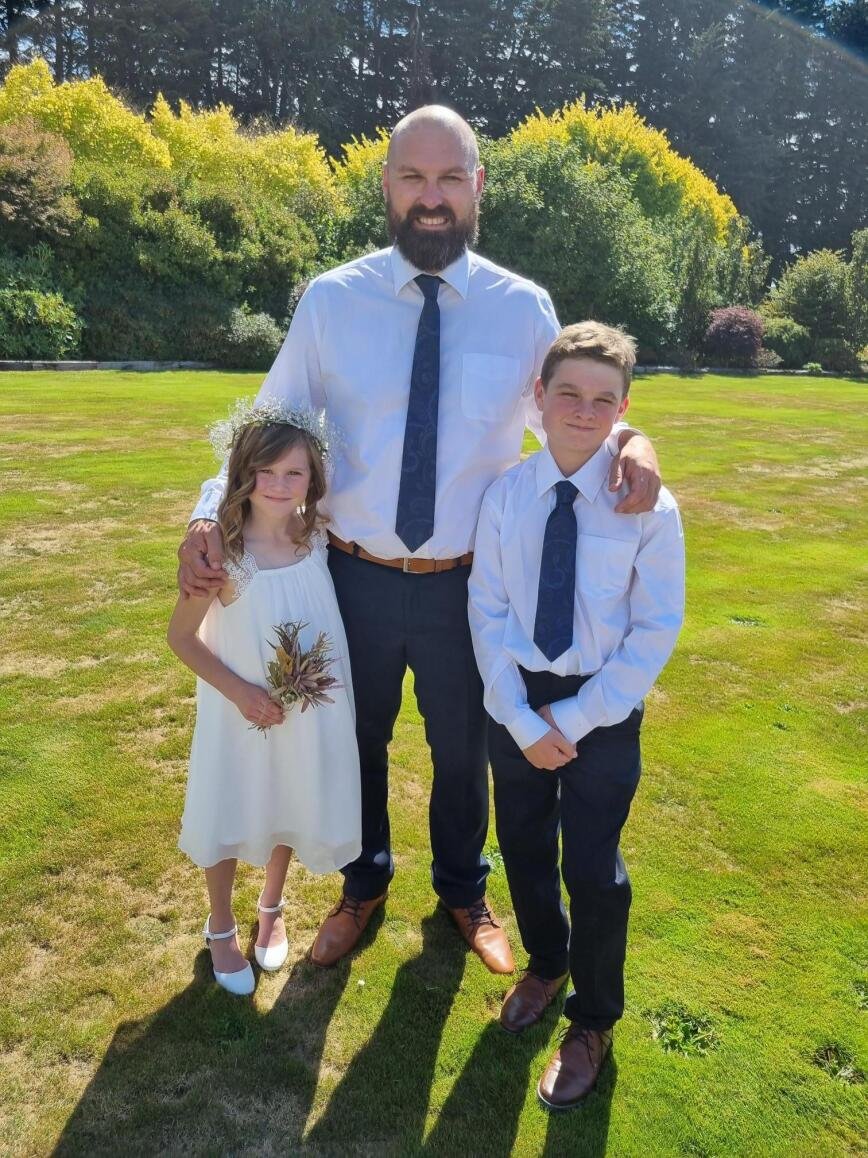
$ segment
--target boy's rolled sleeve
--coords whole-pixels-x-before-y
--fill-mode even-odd
[[[649,691],[673,650],[684,616],[684,547],[682,525],[675,503],[641,517],[647,520],[635,562],[630,595],[630,621],[622,643],[600,669],[579,690],[576,696],[551,704],[552,715],[559,729],[570,742],[576,743],[596,727],[615,725],[624,720]]]

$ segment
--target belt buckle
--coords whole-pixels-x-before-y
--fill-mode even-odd
[[[410,557],[404,557],[402,563],[402,569],[403,573],[412,573],[410,570],[410,565],[411,561]]]

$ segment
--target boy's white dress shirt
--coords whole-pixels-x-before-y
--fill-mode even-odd
[[[423,295],[413,279],[419,272],[393,247],[354,260],[314,279],[299,303],[285,340],[258,396],[276,396],[300,407],[325,407],[347,442],[337,459],[326,505],[335,534],[386,560],[408,553],[394,530],[413,357]],[[472,549],[479,507],[486,487],[518,459],[526,425],[543,437],[532,389],[545,353],[560,330],[550,297],[543,289],[468,250],[440,274],[440,378],[434,535],[413,554],[419,558],[456,558]],[[225,488],[225,467],[221,475],[206,482],[192,518],[214,519]]]
[[[637,515],[615,514],[614,507],[621,497],[606,487],[612,454],[605,442],[586,464],[568,479],[580,491],[574,503],[578,530],[573,645],[552,663],[533,643],[540,566],[546,522],[555,504],[555,484],[565,478],[546,448],[506,472],[487,489],[481,509],[469,588],[470,622],[476,656],[485,687],[485,706],[491,716],[508,729],[521,750],[545,736],[549,726],[529,705],[518,665],[533,671],[549,670],[558,675],[593,675],[574,696],[554,703],[551,710],[559,730],[573,744],[595,728],[623,721],[650,689],[674,647],[684,615],[684,545],[680,516],[673,496],[663,487],[653,512]]]

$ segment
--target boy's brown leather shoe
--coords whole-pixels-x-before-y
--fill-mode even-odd
[[[507,974],[515,971],[515,964],[507,936],[483,896],[480,900],[465,908],[449,908],[448,910],[465,940],[492,973]]]
[[[373,900],[361,901],[344,893],[323,922],[310,951],[310,959],[316,965],[322,967],[333,966],[354,948],[376,909],[385,902],[387,891]]]
[[[549,1063],[538,1084],[538,1096],[547,1107],[554,1110],[565,1110],[577,1106],[593,1090],[612,1043],[612,1031],[597,1031],[573,1024],[565,1032],[560,1046]]]
[[[528,970],[523,977],[507,993],[502,1006],[499,1020],[504,1029],[512,1033],[519,1033],[538,1022],[566,981],[570,974],[565,974],[557,978],[548,980],[539,977]]]

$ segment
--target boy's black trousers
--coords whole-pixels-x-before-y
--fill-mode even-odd
[[[358,859],[343,868],[346,894],[367,901],[384,893],[393,875],[388,804],[388,746],[401,703],[403,681],[408,666],[413,672],[416,697],[432,759],[433,775],[429,812],[433,887],[448,908],[468,907],[484,895],[489,865],[483,854],[488,822],[488,791],[485,716],[482,684],[474,658],[467,614],[469,565],[433,574],[409,574],[329,548],[329,565],[348,641],[356,711],[356,730],[361,765],[362,851]]]
[[[569,1020],[591,1029],[606,1030],[624,1013],[623,978],[631,887],[618,844],[641,773],[639,732],[644,709],[641,703],[622,724],[594,729],[577,744],[577,757],[556,772],[534,769],[505,728],[490,720],[489,753],[493,776],[497,834],[523,944],[529,955],[529,971],[549,980],[570,972],[573,988],[563,1009]],[[587,677],[560,677],[548,672],[522,671],[532,709],[574,695]],[[560,832],[562,840],[562,874],[569,900],[569,921],[562,901],[558,868]]]

